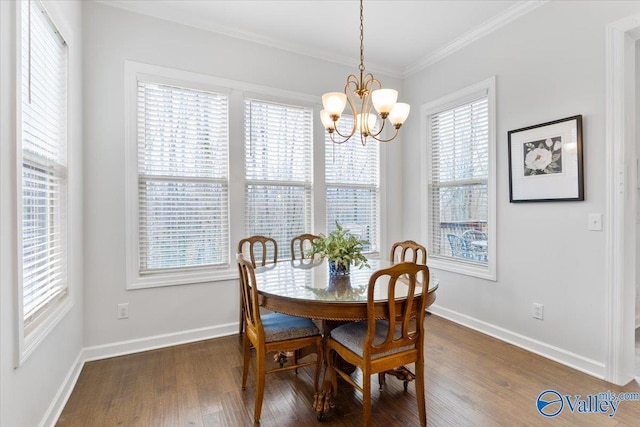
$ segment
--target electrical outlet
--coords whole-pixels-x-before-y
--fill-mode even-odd
[[[543,320],[544,316],[544,308],[543,304],[533,303],[533,318],[541,320]]]
[[[117,305],[117,319],[124,319],[128,318],[129,312],[129,304],[127,303],[122,303]]]

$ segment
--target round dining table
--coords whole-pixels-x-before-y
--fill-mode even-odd
[[[304,260],[283,261],[255,268],[255,274],[259,297],[259,304],[265,308],[276,312],[313,319],[321,322],[320,327],[322,334],[326,337],[334,327],[349,321],[367,320],[367,291],[371,274],[379,269],[390,267],[392,262],[372,259],[368,261],[369,265],[362,268],[351,266],[350,274],[342,276],[330,276],[327,261],[320,259]],[[317,392],[314,405],[318,419],[322,419],[328,408],[332,405],[330,393],[331,372],[325,371],[325,378],[321,393]],[[387,287],[379,284],[375,287],[374,304],[375,317],[384,320],[387,302]],[[428,286],[427,307],[435,301],[439,280],[431,275]],[[396,312],[400,312],[406,300],[406,294],[395,293]],[[418,285],[416,295],[423,292],[422,286]],[[395,292],[401,292],[404,287],[398,287]]]
[[[322,320],[349,321],[367,320],[367,292],[370,276],[375,270],[392,266],[392,262],[381,260],[368,260],[370,266],[361,268],[352,265],[350,275],[338,276],[329,276],[326,260],[294,260],[280,262],[256,268],[255,273],[260,305],[270,310],[286,314]],[[377,286],[374,298],[377,318],[384,318],[384,307],[387,302],[387,286]],[[427,308],[435,301],[435,292],[438,286],[438,280],[432,276],[428,287]],[[405,301],[406,295],[396,293],[396,302],[399,306]],[[416,294],[423,292],[419,285]]]

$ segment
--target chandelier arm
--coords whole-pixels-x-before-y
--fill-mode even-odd
[[[348,76],[344,91],[347,97],[347,103],[349,106],[353,119],[353,124],[351,130],[348,134],[344,134],[340,132],[336,123],[334,132],[338,134],[340,137],[348,139],[352,137],[356,133],[357,114],[357,110],[355,104],[354,91],[350,90],[350,86],[358,87],[358,82],[357,77],[352,74]]]
[[[385,119],[381,119],[381,125],[379,130],[375,133],[370,133],[369,135],[373,137],[377,140],[380,140],[374,137],[376,137],[382,133],[384,129],[386,121],[388,121]]]
[[[394,139],[395,139],[399,132],[399,127],[397,128],[395,128],[395,132],[394,133],[390,138],[386,139],[382,138],[378,138],[377,136],[379,133],[375,135],[370,135],[373,139],[379,142],[383,142],[384,143],[392,141]]]
[[[348,104],[351,110],[351,113],[354,119],[354,122],[352,130],[352,135],[356,128],[356,117],[357,113],[356,102],[355,98],[354,93],[356,93],[356,89],[358,88],[358,82],[356,77],[352,75],[356,80],[348,80],[345,86],[345,93],[347,96]],[[350,84],[357,88],[353,90],[349,90],[349,86]]]
[[[367,74],[364,78],[364,86],[366,86],[369,90],[371,93],[374,89],[373,86],[374,84],[378,86],[378,89],[382,89],[382,85],[380,81],[376,78],[374,77],[372,73],[367,73]]]
[[[334,136],[334,132],[329,133],[332,143],[337,144],[339,145],[347,142],[350,140],[351,136],[347,137],[342,137],[345,139],[341,140],[336,140]],[[342,136],[341,134],[340,136]]]
[[[359,88],[359,84],[360,80],[358,76],[352,73],[353,74],[349,74],[347,78],[347,82],[345,86],[345,92],[350,83],[351,84],[355,84],[357,89]]]
[[[370,108],[368,105],[370,104],[370,92],[366,91],[361,98],[361,105],[360,109],[362,116],[360,119],[361,126],[360,133],[360,141],[362,146],[366,146],[367,142],[367,137],[369,136],[370,132],[368,124],[368,115]]]
[[[377,85],[377,89],[382,89],[382,85],[380,81],[374,77],[371,73],[368,73],[365,78],[362,86],[366,89],[365,96],[366,99],[363,99],[363,102],[361,112],[369,114],[374,110],[374,106],[372,100],[372,94]],[[366,125],[367,134],[371,136],[375,136],[379,135],[384,127],[385,118],[381,116],[375,111],[375,115],[380,118],[382,123],[381,127],[375,135],[369,127],[367,122]]]
[[[368,91],[362,99],[361,106],[361,112],[364,116],[362,117],[362,121],[364,128],[365,132],[365,141],[367,136],[371,135],[371,129],[369,129],[368,116],[371,112],[372,108],[373,108],[371,100],[371,93]]]
[[[331,133],[331,135],[336,134],[343,138],[345,138],[345,140],[344,142],[352,137],[355,132],[353,132],[350,134],[343,134],[338,131],[337,126],[336,127]],[[334,140],[332,135],[332,141],[337,142]]]

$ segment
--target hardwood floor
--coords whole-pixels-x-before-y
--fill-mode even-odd
[[[426,318],[425,376],[428,426],[535,426],[539,425],[570,426],[635,426],[640,421],[640,401],[622,401],[614,417],[598,413],[571,413],[567,404],[557,418],[545,419],[536,409],[537,396],[544,390],[552,389],[575,400],[575,394],[586,400],[587,395],[610,391],[640,392],[640,386],[635,381],[623,387],[615,386],[526,351],[432,315]],[[252,426],[255,376],[253,366],[245,392],[241,390],[242,361],[241,344],[238,335],[87,363],[56,426]],[[340,382],[336,405],[323,422],[317,421],[313,408],[313,368],[303,368],[297,374],[290,372],[267,375],[261,426],[351,426],[360,424],[362,413],[362,396],[344,382]],[[375,426],[413,426],[418,424],[414,384],[404,393],[401,381],[389,377],[382,393],[375,387],[372,393],[372,413]]]

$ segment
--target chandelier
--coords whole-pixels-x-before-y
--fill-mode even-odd
[[[366,145],[368,136],[380,142],[387,142],[392,140],[398,135],[399,129],[407,118],[410,110],[410,104],[397,102],[398,91],[391,89],[383,89],[381,82],[370,73],[365,74],[364,58],[363,17],[363,0],[360,0],[360,54],[359,77],[354,74],[349,75],[343,92],[329,92],[322,96],[323,109],[320,114],[323,125],[329,134],[332,142],[339,144],[346,142],[359,131],[362,145]],[[347,102],[354,118],[351,130],[343,134],[338,128],[339,121],[346,107]],[[387,140],[382,133],[388,120],[396,131]],[[371,113],[374,108],[378,115]]]

